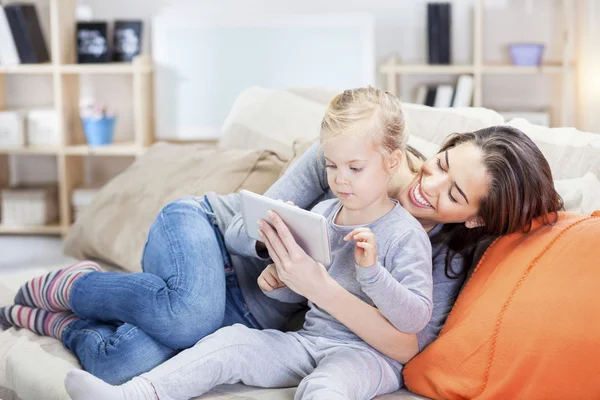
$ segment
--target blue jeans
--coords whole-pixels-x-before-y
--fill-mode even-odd
[[[87,273],[74,282],[70,295],[71,308],[80,318],[69,325],[63,333],[63,344],[77,355],[84,369],[111,384],[120,384],[155,367],[184,349],[191,347],[201,339],[222,327],[239,323],[252,328],[260,328],[245,304],[212,209],[205,198],[186,197],[169,204],[162,209],[150,229],[142,258],[142,273],[117,273],[97,272]]]

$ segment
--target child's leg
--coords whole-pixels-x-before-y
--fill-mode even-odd
[[[341,347],[333,351],[329,350],[327,355],[319,361],[316,369],[308,376],[301,381],[294,398],[298,400],[340,400],[345,399],[359,400],[370,399],[379,395],[390,393],[399,389],[401,384],[400,375],[384,358],[373,351]]]
[[[182,352],[151,371],[119,387],[111,386],[78,372],[68,375],[65,384],[72,399],[101,400],[110,398],[115,400],[122,399],[189,399],[201,395],[216,386],[223,384],[240,382],[249,385],[261,387],[289,387],[297,385],[301,380],[314,370],[315,362],[301,342],[293,336],[278,331],[270,330],[261,331],[250,329],[241,324],[224,328],[202,340],[193,347]],[[155,397],[150,396],[146,393],[155,393]],[[101,394],[94,398],[94,393]]]

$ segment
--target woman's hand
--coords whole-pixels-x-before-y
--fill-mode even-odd
[[[346,241],[355,240],[356,244],[354,256],[355,256],[355,262],[362,267],[372,267],[377,261],[377,254],[376,239],[374,233],[368,228],[364,227],[355,229],[343,238]]]
[[[275,212],[271,211],[267,214],[273,226],[264,221],[259,221],[260,234],[274,263],[279,279],[292,290],[317,304],[321,302],[329,284],[334,281],[328,274],[324,266],[313,259],[299,246],[283,221]]]
[[[262,272],[258,279],[258,284],[260,288],[264,291],[271,291],[286,285],[279,279],[276,268],[274,264],[269,264]]]

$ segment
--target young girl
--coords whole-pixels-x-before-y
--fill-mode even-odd
[[[313,210],[328,218],[333,261],[328,270],[330,276],[351,293],[379,309],[396,328],[407,333],[418,333],[429,321],[432,309],[431,244],[421,224],[387,195],[389,181],[398,168],[407,141],[399,99],[372,87],[345,91],[333,99],[328,108],[321,127],[321,142],[326,162],[328,184],[337,198],[319,203]],[[304,328],[298,332],[260,331],[237,325],[220,330],[151,371],[118,387],[109,385],[83,371],[75,370],[68,374],[65,384],[72,399],[186,399],[198,396],[220,384],[240,382],[259,387],[285,387],[299,385],[295,398],[345,399],[349,398],[366,399],[397,390],[402,386],[401,365],[373,349],[317,305],[310,302]],[[270,266],[259,279],[260,285],[269,297],[285,302],[299,303],[307,300],[287,287],[273,289],[278,278],[274,268]],[[227,243],[229,249],[235,248],[237,243]]]

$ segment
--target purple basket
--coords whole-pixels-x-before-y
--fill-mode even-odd
[[[544,44],[534,43],[520,43],[518,44],[513,44],[509,45],[509,49],[513,65],[522,66],[537,66],[541,65],[542,61],[542,57],[544,49]]]

